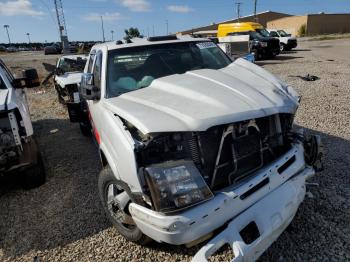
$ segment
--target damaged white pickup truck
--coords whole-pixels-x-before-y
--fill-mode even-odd
[[[185,37],[166,36],[97,45],[92,48],[81,83],[81,93],[84,103],[81,109],[89,115],[80,121],[91,121],[92,131],[99,147],[103,169],[100,174],[98,187],[102,203],[109,218],[121,234],[128,239],[144,245],[151,239],[176,245],[191,246],[212,238],[194,257],[194,261],[204,261],[227,242],[233,250],[234,257],[232,261],[251,261],[257,258],[271,245],[290,223],[305,195],[305,180],[313,176],[320,167],[321,147],[319,138],[312,136],[308,139],[293,126],[293,119],[299,104],[299,97],[292,88],[262,68],[242,59],[233,62],[210,40]]]
[[[16,78],[6,66],[0,58],[0,177],[22,174],[21,181],[24,187],[29,189],[39,186],[45,182],[45,172],[41,156],[36,143],[33,137],[33,129],[25,93],[24,88],[32,88],[40,85],[38,75],[35,69],[24,70],[22,78]]]

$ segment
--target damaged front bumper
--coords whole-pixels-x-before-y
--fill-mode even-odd
[[[233,259],[230,261],[255,261],[280,235],[290,223],[295,215],[301,202],[303,201],[305,194],[305,178],[315,173],[311,168],[306,168],[300,175],[296,176],[256,203],[241,214],[236,217],[228,224],[227,228],[210,241],[203,247],[196,254],[192,261],[197,262],[201,262],[205,261],[221,247],[227,243],[233,251]],[[242,236],[242,231],[246,228],[249,223],[255,223],[258,236],[253,242],[247,243]]]
[[[135,203],[130,204],[129,210],[135,222],[142,232],[158,242],[164,242],[176,245],[188,244],[199,239],[224,225],[235,217],[289,180],[296,175],[305,172],[310,175],[309,169],[305,167],[303,144],[301,142],[293,145],[291,149],[285,154],[274,162],[258,171],[248,180],[243,181],[237,185],[233,185],[225,189],[215,193],[215,197],[203,203],[184,211],[174,215],[166,215],[149,209]]]

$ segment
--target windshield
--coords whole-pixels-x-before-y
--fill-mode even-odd
[[[264,37],[269,37],[270,36],[269,32],[265,29],[256,29],[255,31],[257,32]]]
[[[0,75],[0,89],[7,89],[7,88]]]
[[[277,31],[281,37],[285,37],[290,36],[283,30],[277,30]]]
[[[69,72],[79,72],[83,71],[86,63],[86,60],[88,59],[79,57],[77,59],[65,58],[61,58],[58,65],[58,69],[59,67],[64,73]]]
[[[203,69],[217,69],[224,68],[232,62],[213,42],[185,42],[183,43],[176,43],[153,45],[143,46],[113,50],[109,52],[108,57],[107,97],[109,98],[118,96],[124,93],[147,87],[156,79],[175,74],[182,74],[192,70]]]

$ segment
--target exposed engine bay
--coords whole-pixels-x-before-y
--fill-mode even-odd
[[[137,161],[140,167],[145,167],[169,161],[184,160],[189,160],[193,162],[211,190],[219,190],[235,183],[251,174],[279,157],[289,150],[293,139],[291,132],[293,120],[293,115],[289,114],[279,114],[261,118],[248,120],[236,123],[215,126],[203,132],[168,133],[156,134],[149,136],[144,136],[138,132],[136,128],[127,123],[126,124],[136,140],[138,140],[137,155]]]
[[[18,162],[18,155],[20,154],[22,147],[20,134],[21,130],[20,129],[17,121],[15,112],[11,111],[9,112],[1,112],[0,115],[0,173],[7,170],[10,167]]]

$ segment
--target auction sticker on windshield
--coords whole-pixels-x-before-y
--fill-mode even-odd
[[[197,43],[196,46],[200,49],[206,49],[214,47],[216,47],[216,45],[212,42],[200,42],[202,43]]]

